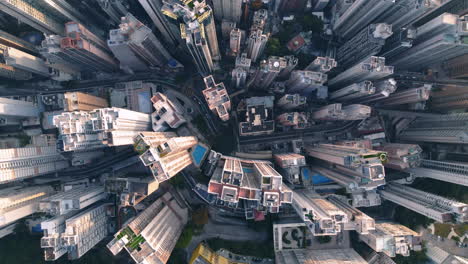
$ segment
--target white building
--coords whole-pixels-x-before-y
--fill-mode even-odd
[[[184,227],[188,220],[188,209],[183,201],[178,200],[178,198],[167,192],[148,207],[127,225],[115,234],[115,238],[106,245],[115,256],[116,256],[124,247],[136,263],[166,263],[169,258]]]
[[[158,92],[151,98],[151,101],[155,110],[151,115],[152,123],[152,127],[154,131],[164,131],[170,128],[177,128],[181,125],[186,122],[185,118],[183,116],[183,108],[179,105],[175,103],[170,100],[163,94]]]
[[[15,125],[20,124],[21,120],[29,118],[38,118],[40,113],[39,109],[34,103],[30,102],[5,98],[0,97],[0,126],[5,125]]]
[[[80,210],[106,198],[107,194],[106,194],[103,186],[91,186],[89,187],[82,187],[74,188],[70,190],[58,193],[47,198],[41,201],[39,207],[41,211],[46,212],[52,215],[63,215],[68,213],[74,211]]]
[[[0,227],[8,225],[20,219],[30,215],[37,212],[39,208],[39,202],[50,195],[54,192],[52,186],[40,186],[28,187],[14,186],[16,187],[11,187],[0,190]]]
[[[336,235],[341,232],[341,224],[346,224],[349,220],[347,214],[330,202],[322,198],[316,193],[310,190],[304,189],[302,190],[294,190],[292,205],[296,212],[305,223],[312,233],[315,236]]]
[[[30,147],[18,148],[0,149],[0,183],[4,183],[8,182],[21,180],[26,178],[33,177],[43,174],[51,173],[68,167],[69,165],[68,161],[63,158],[57,151],[56,146],[46,146],[42,147]]]

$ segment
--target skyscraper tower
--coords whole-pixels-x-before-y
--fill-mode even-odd
[[[39,107],[34,104],[35,103],[30,102],[5,98],[0,98],[0,126],[5,125],[19,125],[21,121],[30,118],[39,118],[40,112]]]
[[[120,62],[120,68],[126,70],[127,72],[142,71],[146,70],[150,67],[163,67],[167,66],[170,60],[174,60],[169,53],[148,27],[143,24],[128,12],[125,17],[122,17],[120,28],[116,29],[110,31],[107,43],[114,55]]]
[[[402,0],[397,3],[384,11],[377,19],[378,22],[382,22],[390,24],[396,29],[404,27],[410,25],[417,20],[432,10],[437,9],[441,5],[441,1],[435,0],[424,1],[414,0]]]
[[[242,33],[240,29],[236,28],[235,27],[232,31],[231,29],[230,38],[230,51],[234,54],[232,55],[236,55],[240,53],[240,48],[242,40]]]
[[[212,0],[213,4],[214,14],[217,20],[221,21],[222,19],[226,19],[232,21],[236,23],[240,23],[240,21],[242,13],[242,0]]]
[[[0,149],[0,184],[8,182],[17,181],[27,178],[54,172],[68,167],[69,165],[68,161],[63,158],[57,151],[55,146],[47,146],[45,147],[32,147],[16,148]]]
[[[322,89],[323,85],[327,80],[327,75],[323,73],[319,72],[307,71],[293,71],[290,78],[286,83],[289,93],[298,93],[304,95],[310,95],[313,91]]]
[[[264,34],[263,34],[262,30],[257,29],[259,30],[254,30],[250,33],[247,46],[247,54],[250,59],[254,62],[255,62],[261,57],[266,46],[266,44],[268,40],[268,35]]]
[[[265,90],[268,89],[275,79],[283,69],[285,69],[287,65],[287,60],[282,57],[270,56],[267,61],[262,61],[258,70],[254,78],[254,85],[256,88]]]
[[[351,0],[352,4],[343,12],[337,12],[334,20],[333,27],[333,31],[345,39],[349,39],[359,32],[362,29],[368,25],[383,12],[394,5],[395,5],[395,0],[383,0],[375,2],[368,1],[364,0]]]
[[[107,244],[108,249],[116,256],[124,247],[128,251],[133,260],[137,263],[167,263],[172,251],[188,220],[189,214],[188,209],[184,202],[179,197],[167,192],[157,199],[142,212],[115,234],[114,239]]]
[[[312,61],[305,69],[307,71],[313,71],[325,73],[329,72],[329,71],[337,66],[337,64],[336,60],[330,57],[318,57]]]
[[[157,29],[161,34],[164,41],[168,47],[177,47],[180,42],[180,33],[178,25],[172,24],[164,14],[162,10],[163,4],[162,0],[138,0],[141,5],[144,9],[153,22]]]
[[[155,179],[159,182],[166,181],[174,176],[186,167],[192,164],[191,156],[188,150],[197,144],[197,140],[194,136],[184,137],[178,137],[174,132],[140,132],[135,138],[135,150],[141,154],[140,158],[144,165],[150,168]]]
[[[338,49],[337,53],[336,58],[338,62],[341,67],[346,68],[359,62],[369,56],[377,55],[385,44],[385,40],[392,35],[392,26],[384,23],[378,24],[372,24],[363,29],[344,44]]]
[[[98,4],[100,5],[102,9],[111,19],[114,24],[119,24],[121,21],[121,17],[125,16],[128,12],[127,6],[128,7],[129,6],[127,0],[120,1],[106,0],[97,0]]]
[[[346,85],[366,80],[371,81],[383,78],[393,74],[394,68],[393,66],[385,66],[385,58],[382,57],[370,56],[357,64],[349,68],[328,81],[328,86],[335,88]]]
[[[231,102],[229,96],[225,87],[223,83],[215,83],[214,79],[212,75],[211,75],[204,78],[206,89],[202,91],[203,94],[210,110],[214,112],[222,121],[228,121],[230,117],[229,111],[231,110]]]
[[[81,25],[75,22],[70,22],[65,25],[66,37],[61,39],[60,40],[60,47],[64,53],[68,54],[67,60],[71,61],[71,63],[77,62],[81,62],[83,69],[90,68],[97,71],[111,72],[118,69],[118,62],[113,57],[111,52],[107,46],[106,42],[102,39],[89,31]]]
[[[195,62],[200,73],[207,75],[213,71],[213,60],[217,61],[221,59],[216,32],[215,24],[211,7],[206,4],[204,0],[196,0],[192,2],[185,2],[179,0],[165,1],[162,10],[165,15],[181,22],[180,27],[181,37],[185,42]]]
[[[39,186],[27,187],[15,186],[13,187],[5,188],[0,190],[0,227],[3,227],[25,217],[37,212],[39,207],[40,200],[45,198],[50,195],[54,192],[52,186]]]
[[[440,61],[456,57],[464,54],[468,52],[468,44],[464,43],[464,39],[468,34],[468,21],[462,19],[458,19],[458,16],[451,14],[445,13],[417,28],[417,37],[411,48],[392,58],[389,63],[402,70],[418,70],[429,66]]]

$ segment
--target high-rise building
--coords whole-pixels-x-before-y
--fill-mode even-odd
[[[256,11],[255,10],[252,21],[251,28],[250,27],[251,32],[257,30],[262,30],[262,32],[265,32],[265,26],[267,22],[268,16],[268,10],[264,9],[260,9]]]
[[[45,260],[50,261],[56,260],[68,252],[68,260],[74,260],[80,258],[108,235],[109,214],[113,211],[111,204],[98,204],[88,208],[81,212],[77,213],[71,213],[64,215],[60,215],[41,223],[41,227],[44,231],[44,235],[41,239],[41,248],[44,248],[44,254]]]
[[[95,109],[109,107],[106,99],[88,94],[80,92],[68,92],[64,94],[64,111],[68,112],[77,111],[90,111]]]
[[[186,122],[186,121],[183,115],[183,109],[170,100],[163,94],[158,92],[151,98],[151,101],[155,110],[151,115],[152,123],[152,127],[154,131],[164,131],[170,128],[177,128],[181,125]]]
[[[229,96],[225,87],[223,83],[215,83],[213,76],[210,75],[204,78],[206,89],[202,91],[203,94],[210,110],[214,112],[222,121],[227,121],[230,117],[229,112],[231,109],[231,102]]]
[[[309,156],[333,163],[342,170],[361,177],[377,181],[383,179],[385,176],[385,171],[382,162],[386,160],[386,154],[385,152],[353,147],[328,144],[318,144],[318,145],[306,147],[306,151]]]
[[[414,24],[417,26],[421,25],[427,22],[444,13],[449,13],[459,15],[463,15],[468,13],[468,5],[466,0],[462,0],[444,1],[442,3],[439,1],[433,0],[430,4],[431,9],[423,14],[423,16],[418,18],[418,19]]]
[[[38,118],[40,113],[38,106],[31,102],[24,101],[5,98],[0,98],[0,126],[5,125],[18,125],[22,120],[30,118]]]
[[[395,257],[397,254],[405,256],[410,256],[410,250],[419,251],[422,249],[421,244],[422,240],[420,235],[414,231],[402,225],[389,222],[377,222],[375,225],[375,230],[369,232],[369,234],[359,235],[360,239],[377,252],[382,252],[391,257]]]
[[[259,68],[256,73],[254,79],[254,86],[259,89],[267,90],[282,70],[286,67],[287,63],[286,59],[283,57],[270,56],[267,60],[262,61]]]
[[[43,77],[49,77],[50,75],[49,69],[43,59],[39,57],[32,55],[28,53],[12,47],[6,47],[6,49],[3,49],[3,59],[6,65],[14,67],[14,68],[29,72]]]
[[[274,96],[266,96],[264,97],[253,97],[245,99],[243,106],[246,108],[238,109],[239,113],[238,115],[239,119],[239,132],[240,136],[256,135],[265,134],[269,134],[274,132],[275,122],[273,117],[274,101]]]
[[[234,28],[230,33],[230,51],[234,54],[232,55],[236,55],[240,52],[240,48],[242,41],[242,33],[240,29],[236,28]]]
[[[346,197],[340,197],[336,195],[327,196],[327,200],[332,203],[344,212],[345,212],[349,221],[346,223],[344,223],[343,230],[354,230],[360,234],[368,234],[370,230],[375,230],[375,223],[374,219],[365,214],[361,211],[355,208],[349,204]]]
[[[376,189],[380,186],[385,185],[385,179],[383,178],[379,180],[369,181],[363,181],[362,177],[352,174],[348,172],[338,171],[337,169],[333,169],[316,166],[312,166],[311,170],[320,174],[332,180],[342,187],[346,189],[346,191],[351,197],[352,207],[368,207],[380,205],[381,203],[380,195],[376,193]]]
[[[448,60],[443,63],[443,68],[447,75],[452,78],[467,78],[468,76],[468,54],[466,54],[461,56]]]
[[[360,103],[368,103],[383,99],[388,97],[397,90],[397,83],[394,78],[389,78],[387,79],[372,82],[375,90],[376,91],[372,94],[371,94],[357,98],[354,99],[353,102]]]
[[[326,73],[337,66],[337,64],[336,60],[330,57],[318,57],[312,61],[304,70],[308,71],[312,71]]]
[[[133,139],[140,131],[149,131],[151,124],[151,118],[149,114],[142,113],[120,108],[102,108],[87,112],[81,111],[69,112],[65,112],[59,115],[53,116],[53,123],[59,129],[60,137],[60,148],[64,151],[87,150],[112,146],[129,145],[133,144]]]
[[[468,186],[468,166],[464,163],[449,161],[439,161],[422,159],[420,167],[407,169],[407,172],[411,173],[414,177],[423,177],[430,178],[459,185]]]
[[[45,146],[43,147],[30,147],[16,148],[0,149],[0,184],[8,182],[17,181],[27,178],[54,172],[68,167],[69,165],[68,161],[63,158],[57,151],[56,146]]]
[[[379,147],[375,147],[374,149],[386,152],[388,158],[384,165],[386,167],[398,170],[405,170],[409,168],[414,168],[419,166],[421,161],[421,157],[422,149],[418,145],[412,144],[390,143],[386,143]]]
[[[231,85],[237,89],[243,88],[245,87],[248,73],[244,68],[240,67],[237,67],[233,69],[231,73],[231,81],[232,79]]]
[[[236,28],[236,23],[232,21],[224,19],[223,19],[221,23],[221,30],[223,39],[227,40],[228,39],[229,39],[231,31]]]
[[[186,43],[189,50],[197,65],[200,72],[206,74],[211,72],[213,67],[208,65],[213,64],[213,60],[217,61],[221,59],[214,20],[211,7],[206,4],[204,0],[197,0],[190,2],[176,0],[178,1],[164,2],[162,9],[164,14],[174,19],[180,18],[184,23],[180,25],[182,38]],[[199,64],[204,60],[203,67]]]
[[[317,120],[361,120],[370,117],[372,109],[371,107],[365,105],[355,104],[343,106],[339,103],[331,104],[323,107],[312,113],[311,118]]]
[[[442,85],[444,86],[439,86],[437,90],[431,91],[431,95],[430,108],[431,109],[437,110],[442,112],[446,112],[454,110],[465,109],[468,107],[468,95],[466,94],[466,90],[465,86],[453,85]]]
[[[441,1],[435,1],[433,0],[421,2],[417,0],[403,0],[389,8],[384,11],[377,19],[378,21],[387,23],[392,24],[394,28],[401,28],[412,24],[424,15],[435,9],[441,5]]]
[[[213,4],[214,14],[216,18],[217,19],[221,21],[222,19],[226,19],[237,23],[240,23],[240,21],[242,13],[242,0],[212,0]]]
[[[259,29],[250,32],[249,38],[247,42],[247,53],[249,58],[254,62],[256,62],[262,55],[266,46],[266,44],[268,40],[268,35],[263,33],[263,31]]]
[[[280,75],[279,73],[278,78],[285,79],[287,79],[298,64],[299,60],[298,58],[292,55],[287,55],[289,56],[284,56],[285,61],[286,59],[286,64],[285,68],[281,70]]]
[[[192,164],[192,159],[188,150],[197,144],[197,140],[194,136],[182,137],[178,137],[174,132],[141,132],[135,137],[134,142],[135,149],[140,155],[140,159],[145,166],[149,167],[155,179],[160,183],[173,177],[186,167]]]
[[[108,219],[109,204],[102,204],[100,205],[96,205],[89,208],[66,220],[66,227],[65,231],[61,237],[65,247],[67,247],[68,253],[69,254],[68,258],[72,260],[77,259],[81,257],[92,248],[108,235],[108,227],[109,217]]]
[[[292,205],[298,215],[305,223],[314,236],[321,236],[336,235],[341,232],[341,225],[347,223],[349,220],[346,213],[325,199],[321,198],[318,194],[313,191],[306,189],[296,189],[293,194],[293,201]]]
[[[352,101],[350,100],[359,99],[374,94],[376,89],[371,81],[362,81],[364,82],[355,83],[338,90],[333,92],[329,94],[329,99],[341,102]]]
[[[160,33],[164,41],[168,47],[177,47],[180,42],[180,32],[178,26],[170,22],[164,14],[162,10],[163,4],[162,0],[138,0],[141,5],[151,19],[156,28]]]
[[[0,190],[0,227],[3,227],[25,217],[37,212],[39,207],[39,203],[40,201],[53,193],[53,188],[49,186],[41,186],[27,187],[15,186],[13,187],[5,188]]]
[[[290,79],[285,83],[288,88],[288,92],[293,93],[299,93],[303,95],[308,95],[315,91],[319,94],[318,90],[322,89],[323,85],[327,80],[327,75],[323,73],[319,72],[307,71],[292,71]]]
[[[464,39],[468,33],[468,21],[462,19],[458,19],[458,16],[448,13],[444,13],[417,28],[417,37],[411,48],[400,53],[399,55],[392,58],[387,62],[402,70],[418,70],[429,66],[435,63],[460,56],[468,52],[468,44],[464,43]]]
[[[294,129],[304,129],[309,127],[310,126],[309,119],[309,114],[305,112],[289,112],[278,115],[276,118],[277,124],[286,127],[290,127]]]
[[[135,18],[132,14],[128,13],[122,19],[118,29],[114,29],[110,31],[107,43],[114,55],[120,62],[120,68],[130,72],[147,70],[150,67],[163,67],[167,66],[169,62],[177,64],[166,49],[148,27]]]
[[[4,12],[12,16],[34,28],[41,32],[48,34],[58,34],[62,35],[64,31],[63,21],[57,21],[58,15],[43,9],[35,5],[38,3],[21,0],[7,0],[0,3],[1,9]]]
[[[390,201],[407,208],[441,223],[452,222],[456,222],[463,223],[468,222],[468,205],[464,203],[452,200],[433,194],[420,190],[399,184],[395,183],[388,183],[384,190],[380,190],[379,193],[383,199]]]
[[[290,110],[298,108],[305,105],[307,101],[307,97],[299,95],[300,94],[286,94],[280,98],[277,102],[276,105],[283,109],[288,110]]]
[[[106,198],[107,194],[106,194],[103,186],[92,185],[88,187],[79,187],[66,191],[60,192],[54,195],[48,197],[42,200],[39,205],[39,211],[46,212],[51,215],[63,215],[67,214],[72,211],[76,211],[80,210]]]
[[[399,90],[398,92],[394,93],[389,96],[378,101],[377,104],[380,106],[390,106],[423,102],[429,100],[430,94],[432,88],[432,84],[424,84],[422,87],[412,88],[405,90]]]
[[[417,36],[416,29],[412,27],[402,28],[398,29],[392,25],[396,30],[392,35],[385,40],[385,44],[381,49],[379,55],[380,57],[384,57],[389,61],[393,60],[397,56],[401,53],[411,48],[416,37]]]
[[[340,87],[354,83],[366,80],[371,81],[383,78],[393,74],[394,68],[393,66],[385,66],[385,58],[381,57],[371,56],[344,71],[328,81],[328,85],[333,88]]]
[[[282,176],[273,168],[271,163],[267,161],[249,160],[232,157],[223,156],[218,163],[209,183],[208,188],[209,193],[216,195],[230,207],[237,207],[241,200],[248,200],[250,204],[249,208],[245,208],[246,218],[250,219],[253,218],[254,211],[261,213],[277,213],[282,204],[292,202],[292,192],[282,181]]]
[[[182,233],[184,227],[188,220],[189,215],[187,206],[178,197],[167,192],[156,200],[134,219],[115,234],[114,239],[106,245],[115,256],[124,248],[128,251],[133,260],[137,263],[166,263],[174,248],[179,237]]]
[[[391,25],[383,23],[377,24],[372,24],[363,29],[340,47],[337,52],[336,58],[340,66],[346,68],[357,63],[370,56],[376,55],[380,52],[386,41],[384,41],[393,34]]]
[[[67,54],[65,59],[70,63],[76,63],[84,69],[89,69],[97,71],[111,72],[118,69],[118,62],[113,57],[105,41],[88,30],[80,24],[75,22],[69,22],[65,24],[66,37],[60,39],[60,50],[57,55],[61,55],[63,53]]]
[[[419,117],[411,123],[409,127],[402,131],[399,135],[399,139],[408,142],[432,142],[443,143],[466,144],[468,141],[468,135],[466,123],[465,123],[468,119],[468,115],[464,114],[450,114],[446,115],[442,115],[433,117]]]
[[[274,159],[275,163],[279,168],[280,173],[284,176],[285,180],[292,184],[300,184],[300,169],[306,165],[305,157],[299,154],[295,153],[283,153],[281,154],[274,154]]]
[[[345,39],[349,39],[356,34],[362,29],[368,25],[381,14],[388,9],[395,5],[395,0],[384,0],[376,2],[376,3],[363,0],[353,0],[348,2],[347,9],[343,12],[336,12],[333,25],[333,31]],[[351,5],[348,4],[351,2]]]

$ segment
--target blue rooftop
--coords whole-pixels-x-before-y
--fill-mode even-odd
[[[328,178],[317,173],[313,173],[309,168],[302,168],[301,171],[302,176],[304,181],[311,181],[312,184],[320,184],[334,182]]]
[[[199,167],[204,157],[208,150],[207,148],[199,144],[197,144],[195,148],[192,152],[191,154],[195,165],[198,167]]]

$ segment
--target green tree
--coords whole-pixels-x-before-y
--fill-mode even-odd
[[[193,227],[191,223],[189,223],[184,229],[182,233],[177,242],[175,247],[178,248],[182,249],[187,247],[192,239],[193,235]]]
[[[319,34],[323,32],[323,21],[318,17],[314,15],[305,15],[299,18],[299,20],[301,25],[303,29],[303,31],[311,31],[315,33],[319,33]]]
[[[399,255],[392,259],[398,264],[423,264],[427,263],[429,259],[426,254],[427,249],[424,246],[422,251],[411,251],[410,256],[406,257]]]
[[[278,38],[270,38],[267,43],[265,53],[267,56],[271,56],[278,55],[281,49],[281,44]]]

